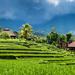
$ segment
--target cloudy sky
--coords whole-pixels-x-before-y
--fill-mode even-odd
[[[75,0],[0,0],[0,18],[12,19],[16,19],[25,20],[28,22],[35,24],[37,23],[40,24],[49,20],[53,18],[54,16],[59,15],[73,13],[75,13]]]

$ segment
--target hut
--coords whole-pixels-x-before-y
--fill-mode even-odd
[[[75,41],[73,42],[72,42],[68,44],[68,48],[71,50],[75,50]]]
[[[8,28],[5,28],[5,30],[4,28],[2,32],[4,32],[8,34],[10,38],[17,38],[17,34]]]

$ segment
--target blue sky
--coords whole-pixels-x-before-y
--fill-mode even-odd
[[[0,18],[14,19],[18,19],[25,20],[29,22],[37,24],[35,23],[37,22],[38,23],[42,23],[49,20],[55,16],[58,15],[66,14],[71,13],[75,13],[75,0],[0,0]]]
[[[0,19],[4,18],[5,19],[19,20],[23,20],[32,24],[36,24],[34,25],[39,24],[37,25],[42,24],[43,24],[47,22],[48,21],[49,21],[54,17],[58,15],[59,17],[59,15],[70,14],[75,14],[75,0],[0,0]]]

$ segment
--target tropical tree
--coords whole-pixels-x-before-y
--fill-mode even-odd
[[[48,43],[50,43],[57,42],[58,38],[59,37],[57,32],[52,32],[47,35],[47,39]]]
[[[71,40],[72,34],[73,33],[68,33],[66,34],[67,42],[69,42]]]
[[[56,27],[53,25],[52,24],[51,31],[47,36],[47,42],[51,44],[56,44],[58,40],[59,35],[58,34],[56,30]]]
[[[20,37],[22,37],[26,39],[29,39],[27,38],[31,37],[32,33],[32,29],[31,25],[27,24],[24,24],[21,29],[20,32]]]
[[[62,43],[63,40],[63,42],[67,42],[66,36],[62,34],[60,36],[59,34],[59,39]]]
[[[65,35],[64,34],[60,34],[59,37],[58,42],[58,46],[59,48],[63,48],[66,49],[67,47],[67,39]]]

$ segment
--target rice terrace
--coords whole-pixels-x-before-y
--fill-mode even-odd
[[[75,0],[0,0],[0,75],[75,75]]]
[[[75,46],[74,46],[75,44],[73,44],[74,39],[72,39],[73,37],[71,33],[66,33],[68,34],[64,35],[59,34],[53,30],[55,29],[53,27],[52,30],[47,36],[48,37],[39,35],[32,34],[32,27],[28,24],[24,24],[19,32],[14,33],[14,32],[7,28],[4,29],[0,28],[1,29],[0,32],[0,74],[3,75],[59,75],[57,74],[66,75],[74,75],[75,73],[75,54],[74,50]]]

